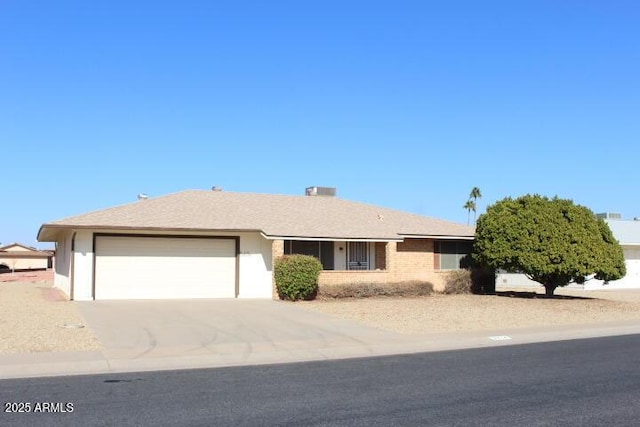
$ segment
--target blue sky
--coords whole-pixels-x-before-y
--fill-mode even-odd
[[[462,207],[474,185],[483,190],[478,213],[504,197],[532,193],[569,198],[598,212],[619,212],[627,219],[640,215],[636,177],[640,155],[640,3],[636,1],[564,0],[482,1],[188,1],[110,1],[106,2],[5,0],[0,3],[0,136],[3,175],[0,243],[17,241],[46,248],[34,240],[41,223],[133,201],[140,192],[155,196],[187,189],[207,189],[216,184],[228,191],[303,194],[305,186],[336,186],[340,197],[465,223],[468,215]]]

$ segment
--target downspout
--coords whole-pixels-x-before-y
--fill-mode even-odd
[[[75,275],[74,270],[75,246],[75,242],[76,232],[75,230],[72,235],[71,241],[70,256],[70,300],[74,300],[74,279]]]
[[[240,289],[240,236],[235,237],[235,256],[236,260],[235,267],[235,293],[234,297],[237,299],[239,295]]]

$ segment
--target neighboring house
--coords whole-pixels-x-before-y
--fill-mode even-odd
[[[111,299],[213,298],[271,298],[275,295],[273,284],[273,263],[275,258],[284,254],[299,253],[313,255],[320,259],[324,267],[319,280],[322,287],[336,284],[397,282],[412,280],[430,281],[437,287],[443,287],[443,273],[459,267],[460,258],[470,252],[474,231],[473,227],[399,211],[322,195],[324,188],[312,187],[306,196],[237,193],[218,191],[190,190],[72,217],[42,225],[38,234],[38,241],[56,242],[55,285],[74,300]]]
[[[585,283],[584,290],[613,289],[635,289],[640,288],[640,221],[636,220],[623,220],[607,219],[606,221],[610,228],[614,236],[619,242],[623,250],[626,268],[626,275],[622,279],[605,283],[599,280],[590,280]]]
[[[640,288],[640,221],[636,220],[633,221],[610,218],[619,218],[619,215],[611,214],[598,214],[599,217],[607,218],[609,219],[605,219],[613,234],[620,244],[623,250],[627,273],[622,279],[605,283],[603,281],[592,279],[586,281],[584,285],[572,284],[571,287],[578,287],[587,290],[612,289],[635,289]],[[523,274],[507,273],[502,272],[497,275],[496,281],[496,285],[502,287],[521,287],[542,286],[538,283],[530,280]]]
[[[17,243],[12,244],[0,247],[0,272],[7,271],[45,270],[51,266],[53,255],[50,251],[41,251],[35,248]]]

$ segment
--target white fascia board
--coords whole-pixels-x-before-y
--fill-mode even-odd
[[[467,236],[445,235],[416,235],[402,234],[401,236],[404,238],[425,238],[445,240],[473,240],[476,238],[473,236]]]
[[[353,242],[399,242],[403,241],[403,238],[392,239],[386,238],[347,238],[341,237],[331,238],[309,237],[287,236],[273,236],[262,233],[261,234],[262,237],[268,240],[286,240],[309,241],[330,241]]]

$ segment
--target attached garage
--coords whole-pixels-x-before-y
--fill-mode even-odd
[[[96,234],[94,245],[95,256],[94,293],[95,300],[116,299],[167,299],[190,298],[235,298],[237,294],[237,258],[238,238],[221,237],[141,236],[109,235]]]

